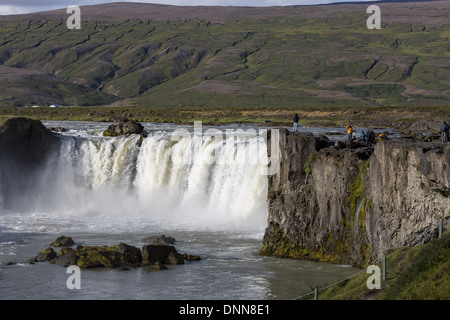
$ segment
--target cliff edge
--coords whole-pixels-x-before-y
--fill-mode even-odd
[[[281,257],[302,258],[320,261],[365,266],[379,261],[388,249],[404,246],[412,246],[428,242],[437,234],[439,221],[443,218],[445,223],[449,224],[450,196],[450,144],[430,143],[399,139],[378,142],[374,147],[363,147],[356,142],[353,146],[336,144],[324,137],[318,137],[285,130],[280,132],[279,167],[278,173],[269,178],[268,199],[269,217],[260,254]]]
[[[38,180],[38,172],[46,166],[50,153],[59,151],[60,140],[39,121],[26,118],[17,117],[6,120],[0,127],[0,205],[5,208],[13,207],[23,209],[27,207],[26,199],[28,194],[40,189],[36,187]]]

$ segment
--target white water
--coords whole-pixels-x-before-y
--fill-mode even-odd
[[[51,232],[51,225],[61,221],[68,228],[103,231],[120,231],[141,230],[149,226],[188,230],[245,230],[262,234],[266,223],[267,213],[266,203],[267,189],[266,161],[267,153],[264,139],[258,136],[250,137],[236,135],[231,139],[220,140],[210,136],[175,139],[166,132],[153,132],[139,144],[140,137],[136,135],[108,138],[96,135],[82,136],[61,136],[61,149],[59,155],[52,159],[41,176],[35,194],[25,196],[31,204],[31,211],[37,214],[24,220],[21,228],[35,229],[35,219],[53,221],[45,227]],[[6,215],[13,219],[21,219],[22,215]]]

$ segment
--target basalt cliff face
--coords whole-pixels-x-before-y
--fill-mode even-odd
[[[356,141],[353,146],[334,143],[323,137],[315,137],[285,130],[280,132],[279,171],[269,178],[268,203],[269,212],[268,223],[260,253],[266,255],[306,259],[363,266],[380,261],[389,249],[424,243],[436,236],[441,218],[447,225],[450,209],[450,146],[439,143],[426,143],[409,140],[391,140],[379,142],[373,147],[358,146]]]
[[[60,143],[58,138],[39,121],[26,118],[11,118],[4,123],[0,128],[0,203],[1,207],[6,208],[14,207],[20,209],[29,209],[26,200],[29,193],[34,192],[38,189],[39,171],[44,170],[49,165],[48,161],[49,157],[52,152],[58,152]]]

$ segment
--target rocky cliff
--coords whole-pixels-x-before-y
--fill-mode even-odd
[[[268,204],[269,209],[268,224],[260,254],[282,257],[301,258],[338,263],[352,264],[362,266],[378,262],[388,249],[425,243],[437,234],[439,219],[448,218],[450,207],[450,146],[439,143],[426,143],[409,140],[391,140],[379,142],[373,147],[365,148],[356,143],[352,146],[341,144],[336,145],[324,137],[316,137],[287,131],[280,132],[279,169],[276,175],[269,177]]]
[[[4,123],[0,128],[0,206],[7,208],[13,207],[17,209],[28,209],[27,196],[37,191],[46,192],[37,186],[39,177],[38,173],[46,167],[48,163],[49,155],[53,152],[58,152],[60,140],[39,121],[25,118],[11,118]]]

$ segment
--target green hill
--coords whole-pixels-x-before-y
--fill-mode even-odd
[[[318,299],[327,300],[450,300],[450,232],[446,231],[441,239],[435,239],[428,243],[420,246],[403,248],[402,250],[396,250],[388,257],[387,262],[386,280],[381,282],[381,289],[368,290],[366,283],[370,275],[363,272],[354,277],[319,292]],[[307,295],[305,299],[311,299],[313,295]]]
[[[64,10],[17,16],[0,16],[0,104],[4,106],[50,105],[56,103],[71,105],[102,105],[151,107],[254,107],[371,106],[450,106],[450,23],[444,14],[450,10],[449,1],[437,1],[428,3],[414,2],[380,4],[382,11],[382,30],[367,30],[367,4],[348,4],[304,7],[245,8],[227,7],[180,7],[122,3],[82,7],[82,30],[69,30],[66,26],[67,15]]]

